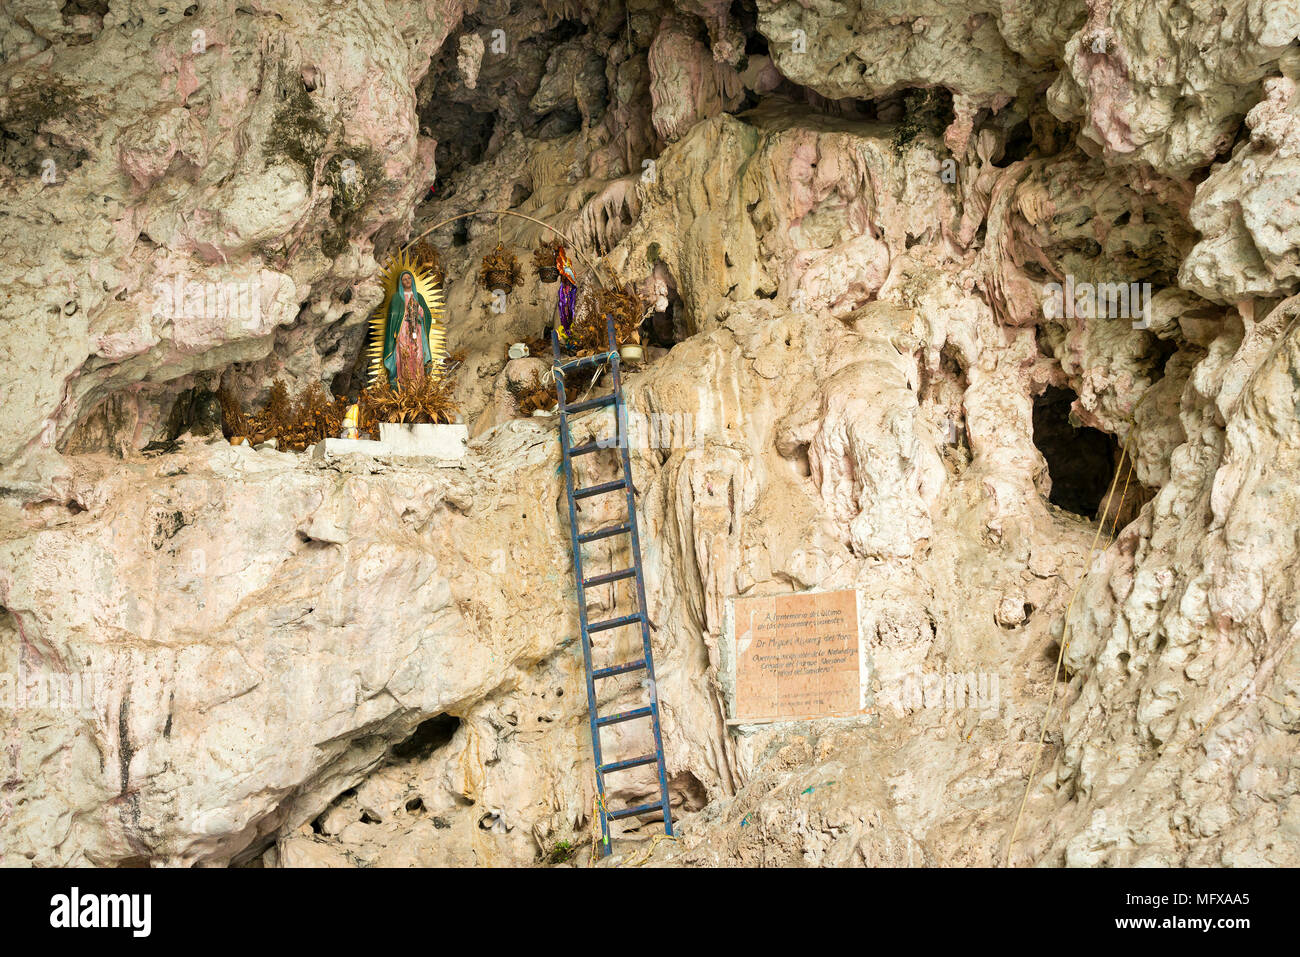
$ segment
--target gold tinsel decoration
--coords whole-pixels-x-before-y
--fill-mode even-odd
[[[423,297],[430,310],[432,322],[429,334],[429,343],[432,360],[429,376],[436,379],[441,377],[446,355],[446,326],[440,321],[445,312],[441,287],[428,268],[419,262],[415,253],[400,249],[388,262],[383,273],[384,295],[380,305],[370,319],[370,332],[367,350],[368,381],[372,387],[381,380],[387,381],[387,373],[383,363],[383,350],[389,305],[397,289],[397,283],[402,272],[409,271],[413,274],[416,289]]]
[[[480,284],[489,291],[501,290],[508,294],[523,281],[522,271],[514,254],[505,248],[503,243],[499,242],[494,250],[482,259],[480,274]]]

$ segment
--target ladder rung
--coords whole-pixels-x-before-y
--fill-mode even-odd
[[[602,774],[624,770],[644,765],[657,763],[658,758],[656,754],[649,754],[640,757],[612,763],[600,766],[600,770]]]
[[[645,662],[643,658],[638,660],[595,670],[592,675],[593,679],[600,679],[643,669],[645,668]]]
[[[592,409],[614,404],[617,395],[611,394],[592,399],[590,399],[564,407],[561,411],[567,414],[574,414]]]
[[[624,818],[638,815],[652,811],[661,810],[663,806],[662,800],[630,808],[607,812],[607,818],[611,820],[618,820]]]
[[[652,715],[652,708],[648,706],[628,711],[614,714],[602,717],[598,717],[596,723],[598,727],[602,727],[640,718]]]
[[[594,587],[632,577],[636,574],[636,567],[629,567],[629,568],[607,573],[590,578],[583,582],[583,587],[586,588]]]
[[[607,620],[588,625],[588,632],[592,633],[620,627],[632,623],[641,621],[641,617],[640,613],[633,613],[635,614]]]
[[[584,445],[570,448],[569,454],[571,458],[606,449],[617,448],[617,438],[614,439],[602,439],[591,442]]]
[[[630,532],[630,525],[626,524],[621,525],[578,535],[578,543],[583,544],[620,534]]]
[[[576,489],[573,494],[574,499],[580,499],[589,497],[624,488],[626,484],[624,479],[619,479],[614,481],[580,489]]]

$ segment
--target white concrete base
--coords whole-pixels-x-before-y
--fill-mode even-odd
[[[314,460],[323,460],[329,457],[350,454],[361,454],[373,456],[384,454],[388,451],[382,442],[370,440],[327,438],[314,445],[312,455]]]
[[[388,454],[410,456],[425,456],[448,460],[461,459],[465,454],[468,438],[468,426],[464,424],[405,424],[380,423],[380,443]]]
[[[463,424],[434,425],[430,424],[407,425],[388,423],[380,423],[380,440],[326,438],[312,448],[312,459],[319,464],[340,456],[356,454],[377,458],[414,457],[437,459],[443,462],[453,462],[465,457],[468,439],[468,426]]]

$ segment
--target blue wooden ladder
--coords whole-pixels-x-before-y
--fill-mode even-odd
[[[558,340],[552,332],[555,380],[560,418],[560,440],[567,498],[579,620],[585,666],[590,725],[599,797],[598,805],[602,835],[602,855],[610,854],[609,821],[661,812],[666,835],[673,835],[673,829],[661,734],[660,719],[635,508],[635,489],[631,481],[626,408],[622,397],[617,344],[614,335],[614,322],[609,320],[607,330],[609,350],[604,354],[563,361]],[[649,803],[615,810],[606,808],[605,774],[656,763],[660,798]],[[649,717],[653,729],[654,753],[607,763],[603,762],[600,730],[610,725]],[[604,716],[598,714],[596,681],[640,670],[646,671],[649,705]],[[587,618],[585,589],[634,578],[638,605],[636,613],[589,624]],[[593,670],[591,634],[635,624],[641,628],[642,658]],[[583,544],[618,535],[630,535],[631,567],[585,579],[581,550]],[[622,490],[626,496],[627,522],[612,527],[579,533],[577,500]],[[617,445],[623,477],[618,480],[575,489],[573,459]],[[616,437],[595,440],[577,447],[572,447],[568,415],[611,406],[615,409]],[[564,375],[581,369],[598,367],[608,362],[612,375],[612,393],[567,405]]]

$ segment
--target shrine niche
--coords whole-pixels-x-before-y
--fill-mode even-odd
[[[425,261],[418,253],[432,254],[436,266],[436,255],[426,238],[451,223],[479,216],[514,217],[545,229],[549,237],[540,240],[531,257],[534,276],[543,284],[556,284],[554,330],[563,351],[568,355],[586,356],[607,351],[607,321],[614,320],[615,342],[628,362],[642,359],[639,328],[649,311],[631,286],[606,285],[600,278],[598,267],[568,236],[544,221],[507,209],[478,209],[456,214],[426,228],[405,247],[416,249],[415,265]],[[478,284],[504,306],[504,298],[514,292],[524,280],[524,273],[514,252],[498,237],[497,245],[482,258],[477,275]],[[531,340],[520,341],[527,355],[544,356],[551,350],[547,332]],[[581,279],[574,265],[580,260],[586,271]]]
[[[390,259],[383,273],[385,297],[371,319],[371,333],[369,381],[372,386],[384,378],[394,390],[422,388],[427,380],[441,378],[446,357],[446,328],[439,320],[444,314],[442,290],[428,262],[403,249]]]
[[[451,426],[460,412],[453,397],[446,345],[445,311],[436,253],[418,248],[413,251],[402,249],[389,259],[382,274],[384,296],[370,319],[364,356],[367,384],[363,390],[344,389],[345,394],[331,395],[321,383],[310,383],[294,397],[285,381],[275,382],[265,409],[246,414],[238,396],[224,388],[220,396],[225,434],[232,444],[269,445],[285,451],[302,451],[319,443],[376,440],[400,427]],[[409,448],[407,435],[391,439]]]

